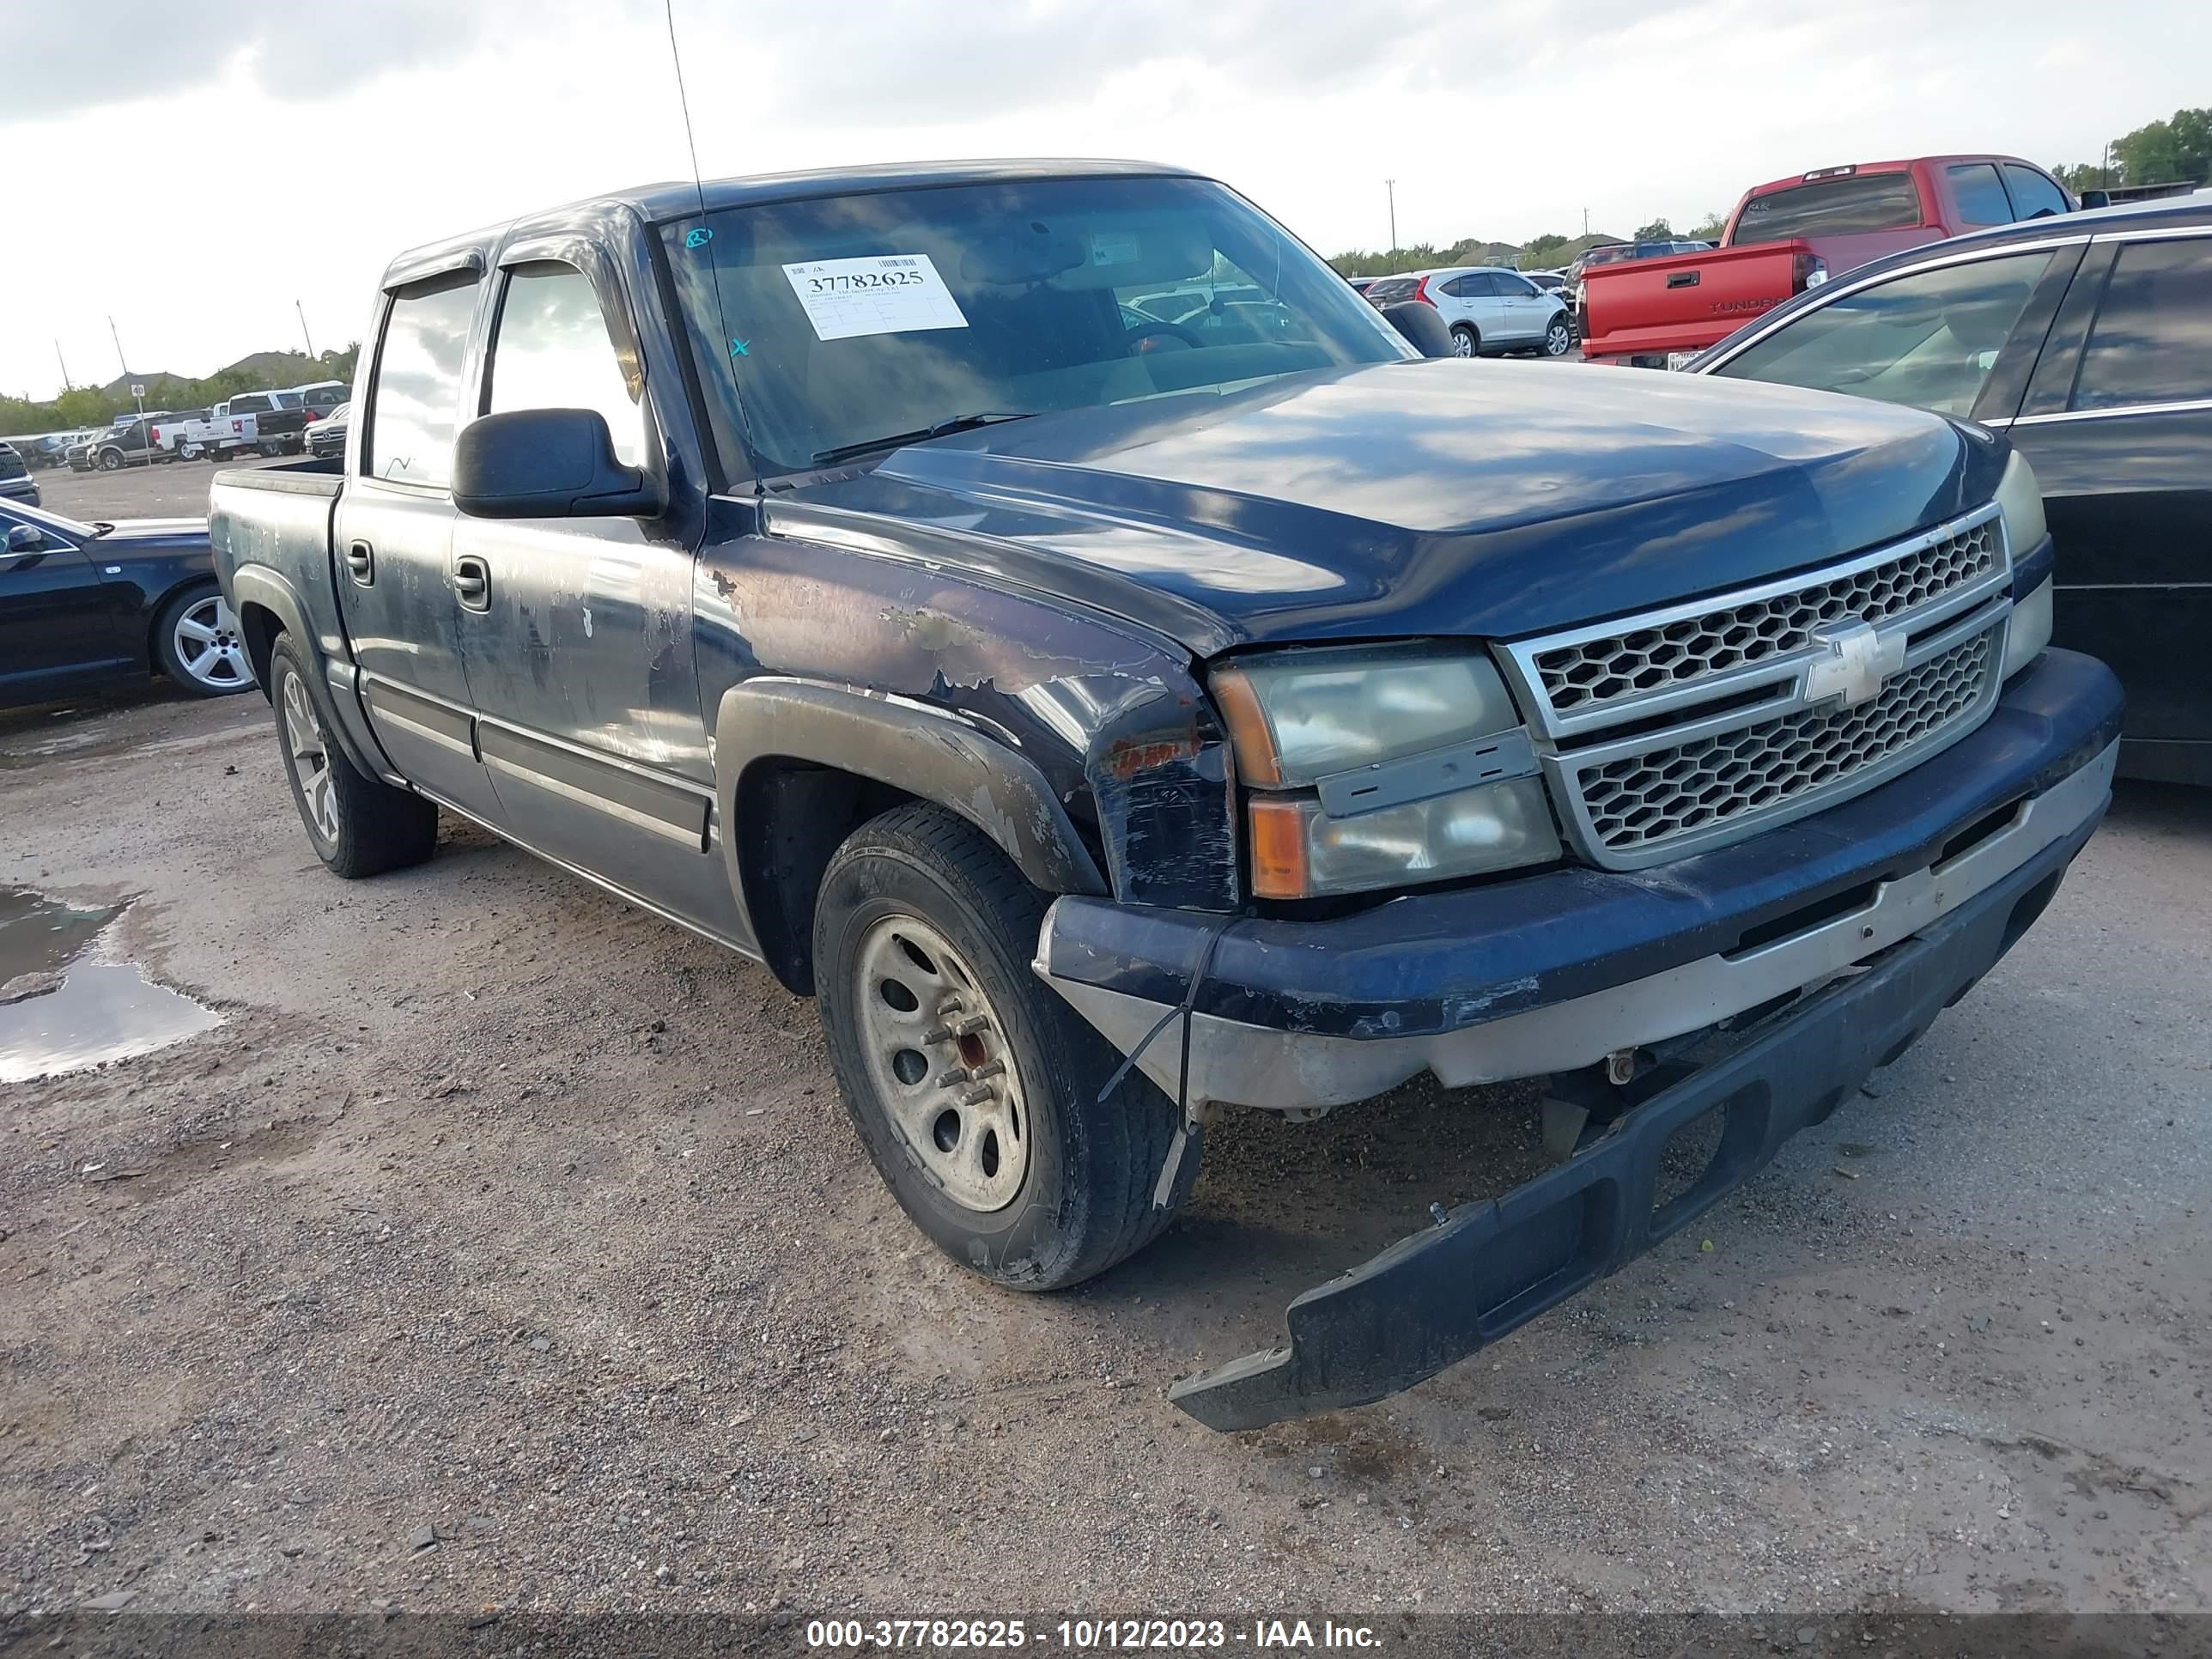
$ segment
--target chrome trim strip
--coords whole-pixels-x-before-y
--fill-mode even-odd
[[[2114,407],[2044,412],[2013,417],[2004,424],[2017,427],[2154,415],[2212,411],[2212,398],[2154,404],[2142,404]],[[1996,422],[1983,423],[1994,426]]]
[[[1199,1013],[1190,1018],[1188,1048],[1192,1066],[1190,1100],[1310,1112],[1371,1097],[1425,1070],[1449,1088],[1577,1070],[1623,1048],[1650,1045],[1698,1031],[1793,989],[1810,990],[1931,925],[2073,833],[2096,814],[2108,796],[2120,746],[2116,742],[2067,778],[2020,804],[2008,824],[1951,860],[1881,883],[1863,907],[1749,950],[1713,955],[1620,986],[1451,1032],[1413,1037],[1358,1039],[1282,1030]],[[1034,969],[1124,1054],[1133,1050],[1170,1010],[1166,1005],[1053,976],[1046,970],[1056,908],[1045,915]],[[1137,1064],[1170,1095],[1180,1094],[1182,1042],[1162,1040],[1146,1047]]]

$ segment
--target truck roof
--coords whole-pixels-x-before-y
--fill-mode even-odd
[[[1825,166],[1753,185],[1745,193],[1746,198],[1829,178],[1867,173],[1905,171],[1923,164],[1936,165],[1974,161],[2012,162],[2045,171],[2040,166],[2019,156],[1996,152],[1968,152]]]
[[[380,285],[386,289],[458,267],[468,252],[487,250],[520,224],[544,228],[564,220],[581,222],[612,209],[627,210],[651,225],[696,216],[703,207],[708,212],[782,201],[1013,179],[1097,177],[1206,177],[1186,168],[1127,160],[1031,158],[893,163],[748,175],[702,181],[663,181],[589,197],[408,250],[392,260]]]

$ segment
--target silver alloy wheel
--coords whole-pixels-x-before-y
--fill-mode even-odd
[[[1572,344],[1571,331],[1565,319],[1562,316],[1555,318],[1547,328],[1544,345],[1546,355],[1553,357],[1565,356]]]
[[[327,741],[298,673],[284,675],[283,723],[286,756],[312,822],[326,842],[335,844],[339,834],[338,806],[331,772],[331,759]]]
[[[971,968],[934,927],[910,915],[892,915],[871,926],[857,953],[853,993],[864,1058],[878,1098],[910,1152],[950,1200],[973,1212],[1001,1210],[1019,1194],[1030,1161],[1030,1118],[1018,1071],[998,1017]]]
[[[1477,352],[1477,341],[1472,331],[1462,327],[1453,330],[1453,351],[1455,356],[1462,357],[1474,357]]]
[[[189,677],[198,684],[213,690],[231,691],[244,690],[254,683],[253,671],[245,648],[238,620],[220,592],[209,594],[181,609],[173,627],[172,645],[176,660]]]

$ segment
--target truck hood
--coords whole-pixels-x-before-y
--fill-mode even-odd
[[[769,497],[769,532],[881,544],[1064,597],[1154,627],[1202,657],[1245,643],[1458,635],[1507,637],[1596,620],[1790,572],[1903,536],[1991,498],[2004,455],[2002,440],[1914,410],[1790,388],[1608,368],[1430,360],[1291,376],[1226,395],[1185,395],[1036,417],[902,449],[870,471]]]

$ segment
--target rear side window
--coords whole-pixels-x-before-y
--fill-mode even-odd
[[[364,447],[364,470],[375,477],[441,487],[448,483],[468,339],[477,299],[476,279],[465,275],[434,281],[394,296],[368,400],[368,437]]]
[[[597,410],[607,422],[617,454],[627,465],[642,465],[645,447],[642,410],[632,398],[594,289],[583,273],[568,265],[548,263],[516,268],[509,276],[491,353],[487,413],[546,407]]]
[[[1917,189],[1908,173],[1896,172],[1851,175],[1792,186],[1753,198],[1745,204],[1732,239],[1735,244],[1759,243],[1801,237],[1829,236],[1917,227],[1923,215]]]
[[[1963,223],[1974,226],[1988,226],[2008,223],[2013,220],[2012,208],[1994,165],[1990,163],[1954,164],[1946,169],[1949,186]]]
[[[2038,170],[2016,163],[2005,163],[2002,170],[2012,197],[2014,212],[2021,219],[2033,218],[2039,214],[2062,215],[2070,210],[2069,204],[2056,183]]]
[[[2046,249],[1912,273],[1854,292],[1799,315],[1715,372],[1723,375],[1846,392],[1960,416],[1969,416],[2002,348],[2054,256]]]
[[[2110,276],[2079,372],[2072,406],[2078,410],[2212,399],[2212,238],[2124,245]]]

